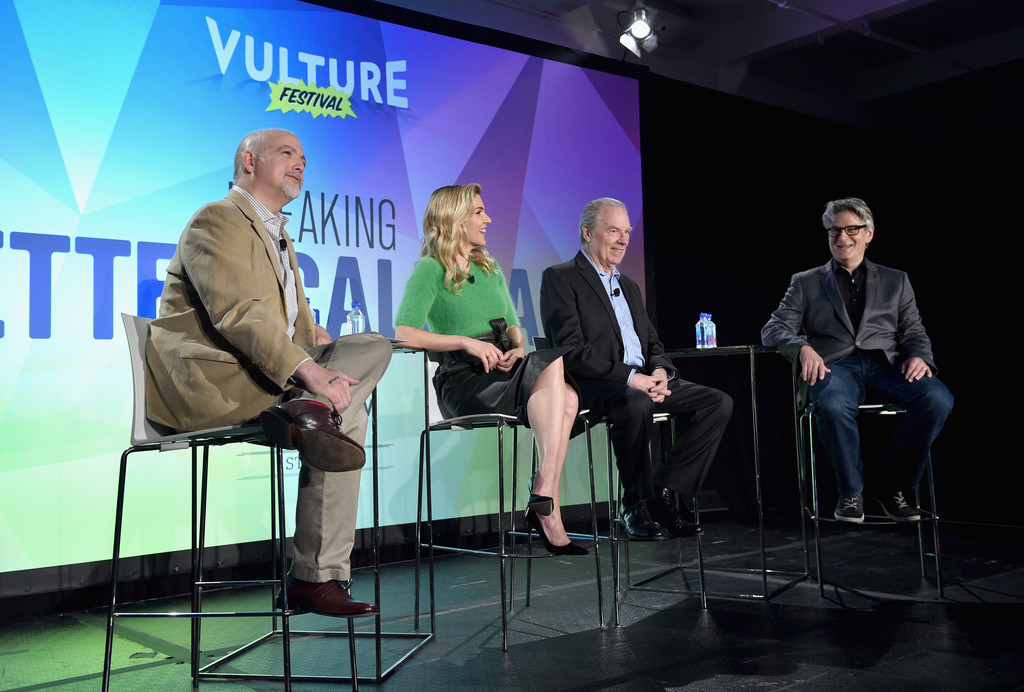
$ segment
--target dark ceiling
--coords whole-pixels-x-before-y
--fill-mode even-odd
[[[660,48],[639,59],[623,50],[617,41],[619,16],[638,2],[602,0],[387,0],[387,4],[512,33],[578,50],[648,66],[653,73],[828,119],[946,144],[963,146],[984,145],[1008,136],[1017,138],[1024,115],[1024,0],[652,0],[645,5],[654,12]]]

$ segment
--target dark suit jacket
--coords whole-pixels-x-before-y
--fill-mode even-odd
[[[575,379],[602,379],[626,384],[632,368],[623,362],[624,344],[607,288],[581,250],[571,261],[548,268],[543,273],[540,298],[542,320],[547,338],[556,346],[575,346],[563,359],[566,369]],[[672,361],[663,355],[665,350],[646,312],[639,286],[625,275],[619,275],[619,283],[631,312],[635,329],[640,341],[645,362],[644,373],[649,374],[659,366],[673,373]]]
[[[864,260],[867,277],[863,318],[857,329],[852,325],[837,285],[831,261],[823,266],[793,275],[788,289],[779,306],[761,332],[764,345],[778,348],[786,358],[795,364],[799,362],[799,351],[802,346],[809,345],[819,354],[827,365],[842,359],[858,350],[877,350],[883,352],[890,365],[897,359],[922,358],[935,370],[931,344],[921,321],[912,287],[906,273]]]

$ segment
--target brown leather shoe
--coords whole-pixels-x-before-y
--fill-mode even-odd
[[[346,617],[363,617],[377,615],[380,611],[375,605],[353,599],[348,588],[342,582],[335,580],[319,583],[300,580],[289,574],[286,582],[287,594],[290,608],[294,611],[311,611],[322,615]]]
[[[341,432],[334,411],[327,405],[313,400],[297,399],[273,406],[262,412],[259,419],[265,433],[271,442],[281,447],[299,450],[303,462],[322,471],[333,472],[351,471],[362,468],[365,463],[365,453],[363,447]]]

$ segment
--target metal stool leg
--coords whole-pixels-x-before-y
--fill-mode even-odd
[[[420,435],[420,457],[417,500],[417,512],[415,526],[416,551],[414,575],[414,602],[415,606],[414,629],[419,630],[421,574],[421,555],[424,544],[427,550],[428,592],[429,620],[431,636],[436,633],[435,585],[434,572],[434,544],[432,498],[432,482],[430,436],[429,426]],[[423,532],[423,514],[424,494],[426,507],[426,538],[424,543]]]
[[[284,474],[284,455],[282,447],[271,447],[272,463],[272,485],[276,493],[276,503],[272,503],[272,507],[276,507],[276,511],[271,514],[276,516],[277,523],[272,532],[272,539],[274,543],[274,553],[277,558],[276,570],[281,581],[281,624],[284,686],[286,691],[291,691],[290,623],[289,606],[287,598],[286,581],[288,568],[286,551],[284,542],[286,533]],[[353,688],[356,682],[354,642],[352,652]],[[350,617],[349,624],[351,638],[352,621]]]
[[[358,673],[355,640],[355,632],[353,618],[347,618],[348,622],[348,633],[350,656],[352,687],[353,692],[357,692],[358,688]],[[289,684],[286,681],[286,686]]]
[[[810,576],[809,551],[807,540],[806,522],[810,521],[813,528],[813,535],[815,562],[815,577],[818,584],[819,596],[824,598],[824,585],[822,579],[821,542],[819,520],[819,504],[813,430],[813,404],[809,404],[803,411],[795,411],[796,454],[797,458],[797,471],[801,508],[801,526],[804,548],[804,567],[806,575]],[[809,471],[810,483],[808,489],[807,476]],[[808,490],[810,494],[810,506],[808,506]]]
[[[929,457],[927,471],[932,515],[933,543],[935,558],[936,576],[938,599],[944,598],[941,562],[941,555],[939,533],[939,516],[937,508],[934,475],[932,463]]]
[[[600,545],[598,530],[596,504],[596,491],[592,442],[589,422],[584,418],[585,433],[587,448],[590,494],[591,525],[594,544],[595,560],[595,569],[598,594],[599,616],[599,625],[601,629],[606,629],[603,603],[603,584],[601,576],[601,568]]]
[[[205,525],[208,471],[208,447],[204,447],[203,452],[202,471],[197,481],[198,467],[196,447],[192,449],[193,474],[192,519],[192,557],[193,575],[191,612],[202,613],[202,595],[200,583],[203,577],[203,555],[205,544]],[[199,659],[201,655],[201,617],[193,616],[191,620],[191,643],[190,647],[193,687],[198,688]]]
[[[708,610],[704,565],[703,546],[703,533],[700,527],[700,518],[698,497],[693,496],[693,510],[695,521],[697,528],[696,534],[698,561],[698,573],[699,587],[702,609]]]
[[[944,587],[942,577],[939,532],[939,519],[936,502],[933,466],[930,457],[926,466],[926,474],[928,486],[929,506],[927,510],[922,508],[920,500],[921,493],[919,488],[916,492],[916,508],[923,513],[921,521],[917,522],[917,531],[918,535],[920,568],[922,577],[927,577],[924,542],[924,529],[923,524],[927,521],[931,522],[932,528],[932,547],[934,552],[936,585],[939,600],[944,597]]]
[[[497,428],[498,446],[499,505],[498,514],[499,558],[502,622],[502,650],[507,652],[507,626],[508,612],[506,569],[507,553],[507,537],[504,527],[504,456],[503,452],[504,424],[500,423]]]
[[[517,443],[514,447],[515,451],[513,455],[512,464],[511,487],[511,505],[509,509],[509,533],[508,537],[509,543],[509,555],[514,555],[516,544],[516,526],[515,515],[517,503],[518,457]],[[512,558],[509,562],[509,611],[514,613],[515,574],[516,560]],[[528,599],[526,605],[529,605]]]
[[[610,545],[613,582],[613,598],[614,626],[619,627],[620,568],[620,560],[618,546],[618,518],[619,504],[618,485],[613,459],[611,442],[606,423],[606,442],[608,477],[608,510],[609,522],[608,533]]]
[[[796,447],[796,453],[795,457],[797,468],[798,497],[801,534],[803,549],[804,577],[810,578],[810,560],[809,556],[810,548],[808,541],[807,524],[808,518],[806,464],[804,449],[805,442],[803,431],[803,423],[798,411],[796,411],[796,400],[794,394],[794,436]]]
[[[114,534],[111,565],[110,590],[102,683],[102,691],[107,692],[109,688],[112,662],[112,652],[115,616],[117,601],[117,584],[119,568],[119,558],[123,521],[124,500],[128,457],[132,450],[127,448],[121,455],[116,505]]]
[[[805,415],[806,427],[807,451],[809,462],[809,466],[811,490],[812,514],[811,518],[814,530],[815,565],[819,593],[819,597],[824,597],[824,584],[822,572],[821,542],[820,529],[820,508],[816,468],[817,464],[814,446],[813,421],[813,404]]]
[[[530,607],[532,580],[532,560],[527,560],[526,571],[527,575],[526,580],[526,592],[525,603],[526,607]],[[531,458],[531,493],[532,491],[532,480],[537,473],[539,462],[536,442],[532,447]],[[527,554],[532,556],[532,528],[527,524]],[[513,576],[515,562],[513,560]]]

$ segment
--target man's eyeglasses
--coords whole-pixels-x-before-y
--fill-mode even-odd
[[[841,233],[845,233],[848,236],[852,237],[857,235],[862,230],[868,227],[865,223],[864,225],[853,225],[842,227],[832,227],[827,229],[827,233],[830,238],[837,238]]]

